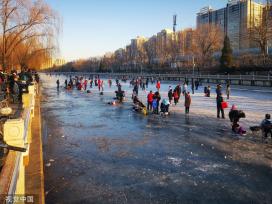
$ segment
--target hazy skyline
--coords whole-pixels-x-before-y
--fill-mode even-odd
[[[177,30],[195,26],[196,22],[196,14],[201,8],[209,5],[216,9],[226,6],[227,0],[195,0],[191,1],[183,0],[169,0],[165,1],[151,0],[147,1],[141,0],[134,1],[120,0],[58,0],[46,0],[54,9],[58,11],[62,18],[63,24],[62,32],[60,36],[60,55],[67,61],[83,58],[88,58],[92,56],[100,56],[107,52],[111,52],[124,47],[129,44],[131,39],[140,36],[150,37],[166,27],[172,29],[172,20],[173,14],[177,14]]]

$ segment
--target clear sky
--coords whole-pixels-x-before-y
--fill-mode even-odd
[[[210,5],[214,8],[220,8],[226,5],[227,0],[46,0],[62,17],[63,25],[60,37],[60,49],[62,57],[69,61],[81,58],[85,58],[102,55],[106,52],[113,51],[119,48],[124,47],[129,43],[131,39],[137,36],[142,36],[149,37],[165,28],[172,28],[172,18],[173,14],[177,14],[177,30],[189,27],[195,27],[196,21],[196,13],[204,6]]]

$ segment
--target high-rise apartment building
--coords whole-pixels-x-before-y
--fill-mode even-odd
[[[264,8],[263,16],[264,14],[265,16],[263,17],[267,19],[267,22],[264,22],[268,25],[266,25],[268,29],[267,35],[268,39],[268,48],[272,49],[272,5],[268,5],[270,6]]]
[[[219,10],[214,10],[210,7],[207,7],[201,10],[197,15],[197,27],[207,23],[219,26],[222,30],[230,39],[231,45],[234,51],[246,51],[251,50],[257,47],[251,37],[252,29],[255,26],[259,25],[262,21],[262,14],[264,5],[260,3],[255,2],[252,0],[229,0],[225,8],[217,9]]]
[[[138,36],[137,38],[131,40],[130,49],[131,58],[135,61],[139,56],[141,51],[142,51],[144,44],[147,40],[147,38]]]
[[[161,32],[157,33],[156,47],[158,59],[159,57],[160,59],[163,54],[164,56],[164,53],[171,44],[171,43],[176,42],[177,42],[178,36],[177,37],[176,33],[169,29],[163,29]],[[172,41],[175,40],[177,41]]]

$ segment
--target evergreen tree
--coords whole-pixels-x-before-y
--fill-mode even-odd
[[[232,65],[233,56],[232,55],[232,51],[229,38],[228,36],[225,36],[224,41],[224,46],[222,50],[222,54],[220,60],[221,67],[226,68],[230,68]]]

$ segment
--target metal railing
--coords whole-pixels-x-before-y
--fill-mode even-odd
[[[232,80],[254,80],[259,81],[257,80],[264,81],[270,81],[272,80],[272,76],[268,75],[218,75],[220,74],[215,75],[205,74],[206,75],[198,74],[159,74],[141,73],[143,74],[137,73],[104,73],[84,72],[57,72],[54,74],[64,74],[68,76],[70,75],[75,76],[75,75],[80,76],[91,76],[89,75],[95,76],[99,75],[100,76],[111,76],[120,77],[125,76],[138,77],[140,76],[158,78],[186,78],[190,79],[192,78],[207,79],[211,79]]]

